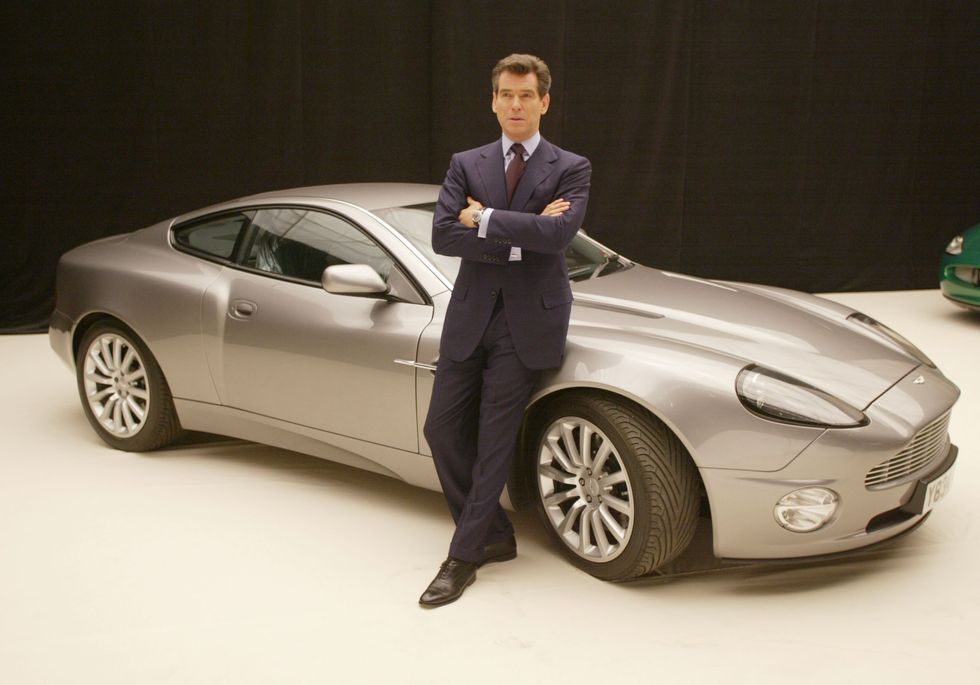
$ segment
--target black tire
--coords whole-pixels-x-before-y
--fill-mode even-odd
[[[693,539],[698,520],[700,501],[700,478],[688,451],[661,421],[638,406],[603,393],[583,391],[558,398],[537,414],[528,433],[532,438],[525,461],[531,494],[542,523],[570,562],[599,579],[621,581],[647,574],[679,556]],[[607,438],[613,449],[599,470],[585,469],[586,461],[580,458],[581,468],[573,482],[560,482],[551,476],[573,473],[562,466],[548,440],[558,440],[559,449],[567,452],[567,441],[561,427],[578,426],[569,432],[573,444],[585,437],[584,432],[596,429],[600,432],[588,440],[593,461]],[[579,507],[578,520],[559,534],[559,527],[568,520],[572,508]],[[610,515],[626,536],[617,544]],[[610,506],[614,501],[618,507],[631,502],[630,516]],[[553,469],[539,475],[539,466],[548,463]],[[599,534],[612,544],[607,547],[599,543]],[[545,504],[546,496],[563,502]],[[585,536],[581,535],[583,524],[587,525]]]
[[[79,394],[85,415],[99,436],[112,447],[126,451],[148,451],[160,448],[172,442],[182,434],[169,387],[157,362],[142,340],[127,328],[113,321],[98,322],[85,332],[79,344],[76,360],[76,377]],[[129,361],[124,367],[128,374],[121,373],[122,364],[128,357]],[[118,355],[120,364],[112,362],[113,354]],[[91,372],[86,383],[86,364]],[[107,342],[108,348],[102,347],[101,342]],[[93,400],[89,400],[89,392],[93,392]],[[100,417],[105,415],[105,424]],[[105,356],[110,358],[107,365]]]

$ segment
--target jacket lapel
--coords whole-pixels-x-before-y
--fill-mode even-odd
[[[517,211],[523,211],[535,188],[553,172],[558,156],[551,145],[542,137],[536,150],[531,156],[515,190],[510,209]],[[504,180],[504,198],[506,198],[506,185]],[[501,167],[503,163],[501,159]]]
[[[506,184],[503,167],[504,163],[502,147],[499,141],[486,146],[480,150],[480,158],[477,163],[478,172],[482,182],[486,200],[479,198],[487,206],[492,208],[507,209]]]

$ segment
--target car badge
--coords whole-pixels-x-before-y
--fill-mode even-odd
[[[919,376],[913,380],[913,384],[924,384],[925,380],[924,376],[921,375]]]

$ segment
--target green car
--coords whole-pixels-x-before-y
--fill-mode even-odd
[[[970,228],[953,238],[946,248],[943,260],[940,285],[943,295],[958,305],[980,311],[980,223]]]

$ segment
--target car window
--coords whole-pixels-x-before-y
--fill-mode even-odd
[[[275,208],[256,211],[252,222],[254,227],[250,245],[244,259],[244,265],[258,270],[320,285],[324,270],[329,266],[348,264],[365,264],[372,267],[390,287],[391,294],[407,301],[421,303],[421,298],[385,251],[361,230],[343,218],[325,212],[301,208]]]
[[[244,213],[234,213],[203,221],[176,227],[173,231],[173,238],[175,245],[191,251],[222,259],[230,259],[234,252],[235,246],[243,228],[249,224],[249,216]]]

